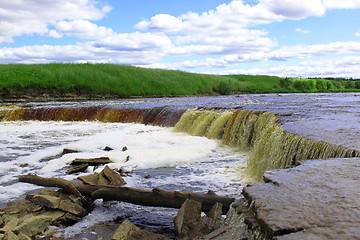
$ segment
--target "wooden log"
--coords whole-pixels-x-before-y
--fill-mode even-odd
[[[206,213],[217,203],[221,203],[223,205],[221,213],[226,214],[229,209],[230,205],[235,199],[217,195],[212,192],[205,194],[185,192],[168,191],[156,188],[150,191],[127,187],[90,185],[79,182],[73,182],[59,178],[45,178],[35,175],[26,175],[20,176],[19,181],[21,182],[25,182],[47,187],[57,187],[69,192],[69,185],[75,187],[82,195],[96,199],[103,199],[107,201],[114,200],[127,202],[139,205],[161,207],[180,208],[187,198],[189,199],[202,202],[202,211]]]
[[[77,158],[73,160],[71,164],[73,165],[86,164],[90,165],[91,166],[95,166],[107,164],[113,162],[107,157],[98,157],[100,158],[95,158],[83,159]]]

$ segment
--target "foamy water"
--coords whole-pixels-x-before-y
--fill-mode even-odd
[[[64,174],[69,168],[69,163],[76,158],[109,157],[114,163],[108,164],[112,168],[132,172],[131,176],[125,178],[128,186],[144,189],[158,187],[168,190],[204,192],[212,190],[219,194],[237,196],[241,190],[241,183],[245,181],[236,169],[244,167],[247,160],[247,156],[219,145],[217,141],[202,137],[190,136],[186,134],[173,132],[171,128],[166,128],[136,124],[85,122],[42,122],[30,121],[26,122],[0,122],[0,203],[3,208],[8,201],[23,197],[28,192],[38,188],[38,186],[25,183],[19,183],[17,180],[20,175],[32,173],[45,177],[61,177],[73,181],[78,175],[70,175]],[[82,221],[72,227],[67,229],[64,234],[69,237],[96,223],[112,220],[124,215],[131,215],[135,221],[144,218],[148,208],[131,206],[123,203],[115,203],[110,207],[105,207],[101,200],[98,200],[94,211]],[[173,211],[156,210],[151,210],[152,214],[162,224],[165,220],[172,221]],[[62,155],[64,147],[80,152]],[[105,146],[111,147],[113,151],[104,151]],[[151,174],[151,178],[144,178],[146,174]],[[151,223],[153,217],[147,214]],[[93,172],[90,167],[87,172]],[[122,151],[125,146],[128,150]]]

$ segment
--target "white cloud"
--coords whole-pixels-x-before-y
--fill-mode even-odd
[[[267,9],[271,12],[277,15],[282,16],[288,19],[301,19],[312,16],[320,16],[324,14],[326,10],[321,0],[303,0],[299,1],[287,0],[260,0],[260,5]]]
[[[8,42],[12,42],[12,38],[18,36],[38,34],[41,35],[49,34],[48,26],[54,24],[58,21],[67,20],[75,20],[79,19],[96,20],[103,18],[107,12],[111,10],[110,6],[99,7],[96,1],[90,0],[59,0],[55,1],[37,0],[16,0],[12,1],[0,1],[0,14],[1,18],[0,31],[0,43]],[[54,36],[55,32],[51,32],[50,35]]]
[[[180,31],[182,27],[182,23],[183,23],[181,19],[175,17],[168,14],[160,14],[153,16],[150,21],[148,21],[144,20],[135,25],[135,28],[141,30],[153,30],[157,31],[158,30],[165,33],[176,33]]]
[[[300,28],[296,28],[295,31],[299,33],[307,34],[311,32],[310,31],[306,29]]]
[[[115,35],[115,33],[112,29],[100,26],[97,26],[97,25],[86,20],[75,20],[73,21],[61,21],[57,22],[55,26],[57,30],[58,31],[68,36],[71,36],[76,37],[82,39],[100,39],[114,35]]]
[[[272,13],[263,8],[256,6],[252,7],[243,3],[242,1],[233,1],[228,4],[222,4],[215,9],[201,14],[190,12],[177,17],[166,14],[161,14],[153,16],[150,20],[144,20],[135,25],[136,29],[147,31],[149,30],[166,34],[171,34],[175,47],[168,52],[169,55],[176,55],[213,54],[246,53],[260,51],[267,51],[278,45],[275,41],[267,37],[268,33],[262,30],[248,29],[248,27],[260,24],[270,23],[276,21],[280,21],[284,18]]]
[[[155,51],[163,53],[172,46],[171,40],[165,35],[160,33],[145,33],[136,32],[132,33],[126,33],[114,35],[96,41],[94,45],[99,48],[103,48],[116,51],[138,51],[136,52],[145,51]]]
[[[56,38],[62,38],[63,36],[63,34],[58,32],[55,30],[50,30],[48,34],[49,37]]]
[[[159,61],[164,56],[162,52],[143,49],[140,51],[134,51],[131,49],[109,49],[105,47],[95,46],[95,44],[90,42],[78,43],[75,45],[53,46],[49,45],[37,45],[14,48],[4,48],[0,49],[0,62],[15,63],[40,63],[63,62],[80,62],[103,63],[108,63],[140,65],[148,64]]]
[[[327,9],[353,9],[360,8],[360,1],[358,0],[340,0],[342,1],[336,0],[323,0],[324,4]]]
[[[323,58],[316,60],[308,60],[295,65],[280,64],[280,65],[273,66],[269,64],[265,64],[258,67],[254,67],[246,69],[237,69],[218,71],[215,72],[207,71],[201,73],[212,74],[226,75],[230,74],[235,75],[241,74],[260,75],[271,75],[283,77],[343,77],[347,78],[351,77],[360,78],[360,57],[344,57],[335,59],[333,58],[327,59]]]
[[[278,62],[291,61],[289,60],[307,59],[330,56],[339,56],[345,54],[360,54],[360,42],[336,42],[328,44],[308,45],[309,46],[299,45],[284,47],[268,52],[262,52],[243,54],[231,54],[218,58],[208,58],[197,60],[191,60],[167,64],[151,64],[146,67],[158,67],[172,69],[181,69],[179,70],[188,69],[215,68],[222,68],[235,66],[242,63],[265,62],[273,61]]]

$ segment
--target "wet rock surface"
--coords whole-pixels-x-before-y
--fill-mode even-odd
[[[243,193],[249,204],[254,209],[257,223],[261,229],[261,232],[270,238],[275,237],[278,239],[356,239],[360,234],[360,178],[359,174],[360,170],[360,158],[354,158],[350,159],[339,159],[308,161],[297,167],[289,169],[275,170],[268,171],[264,173],[265,184],[257,184],[244,188]]]

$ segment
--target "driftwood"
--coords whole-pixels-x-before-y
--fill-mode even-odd
[[[223,204],[222,213],[226,214],[229,209],[230,205],[235,199],[217,195],[210,191],[206,194],[192,193],[188,192],[168,191],[156,188],[150,191],[137,189],[128,187],[111,186],[93,185],[85,184],[81,182],[73,182],[59,178],[45,178],[35,175],[29,175],[20,176],[19,181],[47,187],[56,187],[68,192],[74,192],[74,188],[82,195],[95,199],[103,199],[107,201],[114,200],[127,202],[139,205],[150,206],[176,208],[180,208],[187,198],[188,199],[202,202],[202,211],[206,213],[217,203]]]
[[[87,164],[91,166],[95,166],[107,164],[113,162],[107,157],[100,157],[98,158],[93,158],[85,159],[77,158],[73,160],[71,164],[74,165]]]

